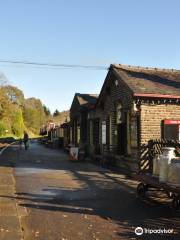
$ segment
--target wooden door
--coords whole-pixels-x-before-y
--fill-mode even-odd
[[[126,116],[124,120],[121,124],[118,124],[117,127],[117,151],[119,155],[125,155],[127,152],[127,121]]]

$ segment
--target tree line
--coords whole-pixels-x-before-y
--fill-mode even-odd
[[[51,116],[50,110],[44,105],[42,104],[41,100],[33,97],[25,99],[23,91],[16,87],[11,85],[4,84],[0,86],[0,136],[8,135],[10,134],[14,135],[18,137],[22,137],[24,131],[28,132],[32,135],[39,134],[39,129]]]

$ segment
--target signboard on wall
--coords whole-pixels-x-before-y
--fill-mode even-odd
[[[179,140],[180,142],[180,120],[171,120],[167,119],[169,120],[164,120],[164,138],[166,139],[170,139]]]
[[[106,123],[104,120],[102,123],[102,144],[106,144]]]
[[[135,117],[131,119],[131,130],[130,128],[131,136],[131,147],[137,148],[138,143],[137,140],[138,142],[137,137],[137,120]]]
[[[164,120],[164,124],[171,125],[175,125],[173,124],[177,125],[180,125],[180,120]]]

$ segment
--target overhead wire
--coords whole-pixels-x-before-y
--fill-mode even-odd
[[[4,63],[16,65],[22,65],[35,66],[51,68],[76,68],[92,70],[108,70],[108,67],[100,65],[89,65],[73,64],[56,63],[34,62],[26,61],[9,60],[6,60],[0,59],[0,63]]]

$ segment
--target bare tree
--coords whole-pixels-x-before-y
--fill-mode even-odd
[[[0,73],[0,86],[3,86],[8,84],[8,80],[6,76],[2,73]]]

